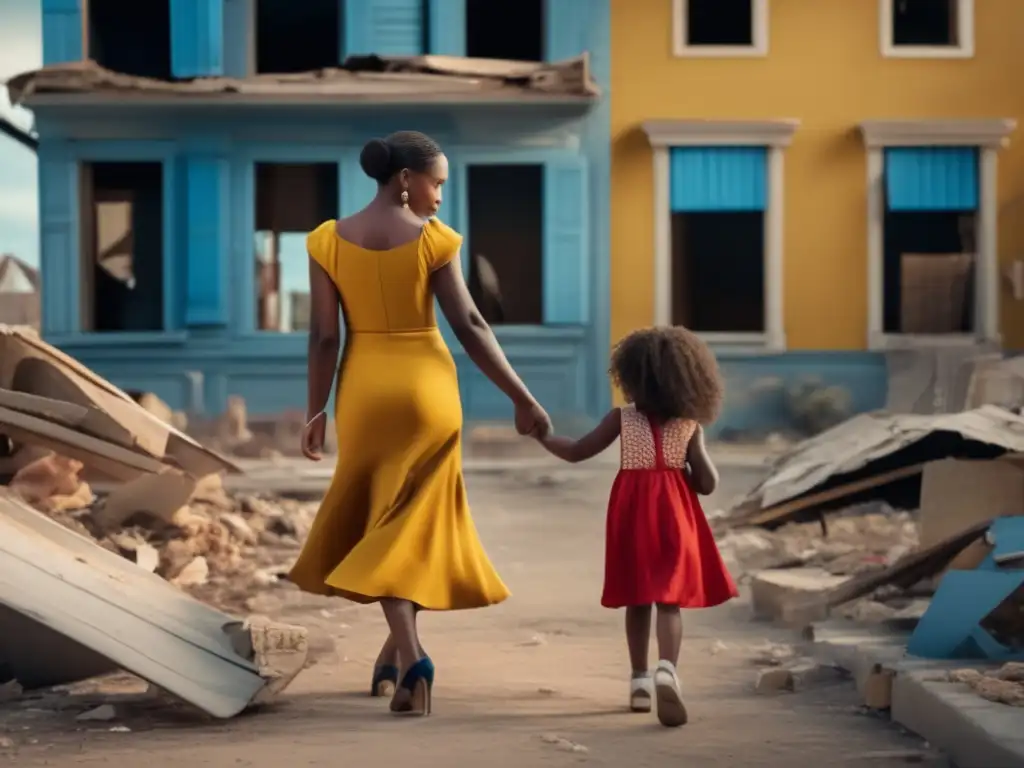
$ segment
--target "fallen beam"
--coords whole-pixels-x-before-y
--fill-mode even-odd
[[[258,618],[245,623],[201,603],[154,575],[40,514],[0,488],[0,605],[31,621],[11,624],[0,611],[0,664],[19,680],[19,665],[35,681],[43,680],[47,654],[54,649],[53,632],[89,652],[80,654],[83,677],[97,673],[97,656],[141,677],[218,718],[231,718],[251,705],[265,702],[285,688],[304,667],[308,652],[306,630]],[[51,636],[32,657],[33,644],[23,636],[35,622]],[[17,643],[8,640],[20,632]]]

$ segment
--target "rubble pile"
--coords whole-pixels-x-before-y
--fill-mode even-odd
[[[237,465],[181,431],[186,422],[151,393],[128,394],[29,332],[0,324],[0,584],[0,699],[124,669],[215,717],[229,718],[275,697],[304,669],[309,653],[307,629],[253,614],[242,620],[214,607],[280,579],[281,567],[309,529],[315,510],[311,505],[251,495],[234,496],[225,491],[223,475],[242,473]],[[249,609],[244,600],[231,606]]]
[[[50,453],[22,467],[9,482],[8,488],[29,504],[66,527],[97,541],[100,545],[181,587],[195,588],[207,585],[232,593],[276,584],[281,572],[279,564],[307,533],[317,505],[288,499],[227,494],[220,475],[210,475],[196,482],[185,502],[176,506],[176,492],[181,492],[181,478],[150,476],[106,494],[96,495],[80,476],[83,463]],[[218,589],[206,590],[206,598],[216,597]],[[155,497],[170,503],[154,503]]]
[[[962,669],[949,672],[948,679],[953,682],[966,684],[982,698],[994,702],[1016,707],[1024,707],[1024,663],[1016,662],[1008,662],[998,669],[981,671],[974,669]]]

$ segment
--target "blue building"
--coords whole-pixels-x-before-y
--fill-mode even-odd
[[[450,158],[451,178],[441,216],[464,234],[467,269],[482,255],[500,278],[503,301],[496,332],[513,364],[547,408],[564,419],[591,419],[609,406],[605,370],[609,342],[609,0],[43,0],[44,62],[47,66],[92,60],[101,68],[63,69],[68,88],[29,88],[23,102],[35,113],[39,137],[41,260],[44,284],[41,328],[46,338],[124,388],[152,391],[176,408],[217,414],[230,394],[244,397],[251,413],[268,414],[305,405],[307,273],[304,236],[322,220],[354,213],[368,202],[375,189],[357,165],[364,140],[400,129],[421,129],[438,139]],[[445,71],[467,66],[463,60],[444,60],[417,76],[348,76],[353,88],[329,89],[330,73],[312,74],[362,55],[393,57],[433,54],[474,58],[471,68],[509,66],[477,59],[559,62],[586,54],[601,96],[545,93],[546,72],[534,66],[537,88],[486,89],[436,86]],[[503,418],[510,412],[502,395],[479,374],[451,338],[460,372],[467,419]],[[99,71],[131,77],[94,88]],[[370,58],[363,66],[380,69],[382,61]]]

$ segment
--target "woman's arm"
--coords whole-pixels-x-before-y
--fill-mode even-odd
[[[341,305],[340,297],[334,282],[318,262],[310,258],[309,263],[311,311],[308,344],[308,367],[307,422],[326,409],[338,365],[340,338],[339,312]]]
[[[540,440],[543,446],[551,453],[562,460],[572,463],[577,463],[592,458],[606,449],[619,437],[621,426],[620,410],[614,407],[593,430],[578,440],[557,436],[549,436]]]
[[[513,403],[520,407],[533,405],[535,400],[508,362],[490,327],[478,310],[463,277],[460,255],[456,254],[452,260],[432,273],[431,286],[446,319],[471,360],[489,380],[493,382]]]
[[[715,491],[719,482],[719,475],[706,449],[702,427],[698,425],[689,443],[687,450],[687,462],[690,468],[688,477],[695,492],[702,495],[709,495]]]

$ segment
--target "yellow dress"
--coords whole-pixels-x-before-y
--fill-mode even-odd
[[[338,437],[337,466],[306,543],[288,578],[306,592],[341,596],[364,604],[386,597],[406,599],[428,610],[471,609],[502,602],[509,594],[482,547],[469,510],[461,463],[462,412],[455,364],[436,324],[430,274],[456,256],[463,238],[437,219],[430,219],[417,240],[385,251],[363,249],[339,238],[333,220],[323,223],[307,237],[308,252],[334,280],[342,299],[348,338],[336,395],[335,418]]]

